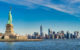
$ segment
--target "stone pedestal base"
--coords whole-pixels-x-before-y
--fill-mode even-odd
[[[13,24],[7,24],[6,27],[5,35],[15,35],[13,28]]]

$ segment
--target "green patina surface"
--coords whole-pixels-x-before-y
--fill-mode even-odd
[[[8,24],[12,24],[12,18],[11,9],[9,12],[8,23]]]

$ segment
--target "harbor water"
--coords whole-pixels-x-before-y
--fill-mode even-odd
[[[0,50],[80,50],[80,40],[78,39],[70,39],[72,40],[68,39],[70,40],[47,40],[39,41],[35,41],[21,42],[0,42]]]

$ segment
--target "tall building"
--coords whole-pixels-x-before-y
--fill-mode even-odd
[[[54,32],[50,29],[48,29],[48,35],[54,34],[52,33]]]
[[[72,40],[73,38],[73,34],[71,32],[70,37]]]
[[[45,39],[49,39],[49,35],[45,34]]]
[[[64,39],[64,31],[62,31],[60,32],[61,36],[61,39]]]
[[[39,33],[38,32],[34,32],[34,36],[39,36]]]
[[[34,39],[38,39],[39,37],[39,33],[38,32],[34,32],[33,40]]]
[[[43,28],[41,24],[40,29],[40,36],[44,37],[42,36],[44,36],[43,32]]]
[[[67,33],[66,38],[69,39],[70,39],[70,32],[67,31]]]
[[[7,22],[6,28],[5,35],[15,35],[13,28],[12,19],[11,9],[10,8],[8,19],[8,24]]]
[[[53,31],[53,34],[55,34],[55,31]]]
[[[50,39],[52,39],[53,33],[54,32],[50,29],[48,29],[48,34]]]
[[[79,32],[77,31],[74,32],[74,37],[77,38],[79,37]]]

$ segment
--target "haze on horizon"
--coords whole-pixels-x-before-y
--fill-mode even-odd
[[[77,31],[79,31],[80,29],[80,0],[64,0],[66,1],[62,0],[57,0],[59,1],[55,0],[0,0],[0,32],[3,32],[4,34],[6,26],[8,19],[8,15],[10,7],[12,7],[12,15],[13,19],[14,31],[19,34],[28,34],[26,33],[30,34],[34,32],[39,32],[40,30],[40,26],[42,23],[43,27],[43,32],[47,33],[48,32],[48,28],[51,28],[52,30],[57,32],[58,31],[64,30],[65,32],[68,31],[72,32]]]

